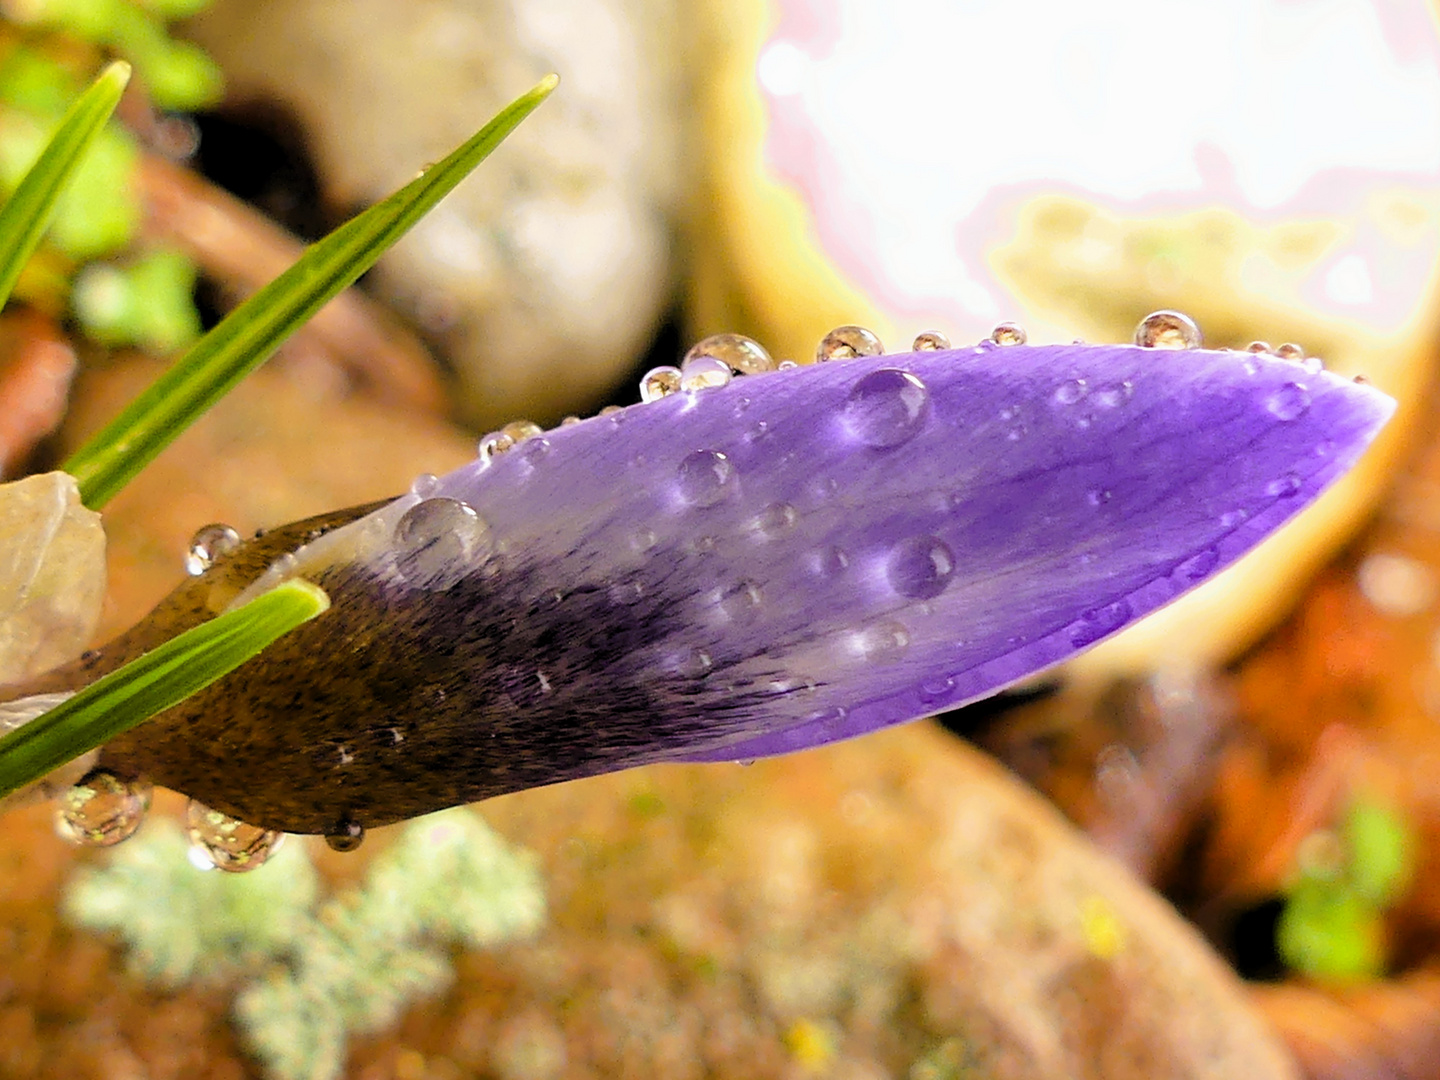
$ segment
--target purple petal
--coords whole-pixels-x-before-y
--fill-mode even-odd
[[[1019,346],[880,356],[740,379],[725,387],[676,395],[547,433],[444,477],[423,502],[414,494],[302,551],[299,566],[332,592],[332,613],[291,635],[146,739],[185,739],[186,753],[135,755],[158,780],[250,820],[295,831],[323,831],[340,820],[370,825],[493,794],[654,761],[744,759],[818,745],[974,701],[1093,645],[1222,569],[1309,502],[1353,463],[1391,413],[1394,402],[1372,389],[1271,356],[1113,346]],[[211,759],[198,765],[207,711],[223,719]],[[255,775],[295,794],[259,796]]]

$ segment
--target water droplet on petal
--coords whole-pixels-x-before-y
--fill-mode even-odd
[[[204,853],[216,868],[229,872],[245,872],[259,867],[278,850],[284,840],[284,833],[248,824],[191,799],[187,805],[185,813],[186,828],[193,845]]]
[[[849,565],[849,555],[839,547],[831,545],[823,548],[816,552],[814,558],[814,567],[817,574],[826,578],[834,578],[843,573]]]
[[[726,363],[734,372],[742,374],[758,374],[775,370],[777,365],[768,352],[759,343],[748,337],[733,333],[721,333],[706,338],[696,344],[686,353],[682,367],[693,358],[704,356],[716,358]]]
[[[954,690],[955,686],[954,679],[948,676],[943,676],[923,681],[919,688],[919,694],[922,701],[932,704],[948,697]]]
[[[410,493],[423,500],[433,497],[439,490],[440,482],[438,477],[432,473],[421,473],[415,477],[410,487]]]
[[[1075,404],[1087,395],[1087,385],[1085,381],[1080,379],[1071,379],[1061,383],[1054,393],[1055,400],[1061,404],[1066,405]]]
[[[643,376],[639,390],[641,400],[645,402],[654,401],[678,392],[681,387],[681,371],[675,366],[660,366],[652,369]]]
[[[395,546],[394,557],[396,569],[407,582],[419,588],[447,589],[472,571],[493,549],[493,540],[487,523],[467,504],[459,500],[441,497],[424,500],[409,508],[396,524],[393,536]]]
[[[944,591],[953,576],[956,564],[953,552],[944,542],[933,536],[907,538],[894,546],[890,554],[887,566],[887,577],[893,589],[902,595],[914,599],[931,599]]]
[[[57,806],[55,826],[58,835],[76,846],[107,847],[128,839],[139,828],[151,804],[152,785],[143,781],[125,781],[103,769],[91,772],[61,796]]]
[[[711,668],[713,664],[710,654],[703,649],[697,648],[692,648],[676,659],[676,671],[681,677],[692,679],[703,677]]]
[[[1087,646],[1118,630],[1127,623],[1131,615],[1131,606],[1127,600],[1122,599],[1106,606],[1087,611],[1070,627],[1069,636],[1072,644],[1078,648]]]
[[[1207,548],[1183,561],[1177,566],[1174,575],[1187,582],[1195,582],[1203,579],[1213,572],[1219,561],[1220,556],[1218,550],[1214,548]]]
[[[1010,322],[1004,322],[994,326],[988,340],[998,346],[1013,346],[1026,344],[1028,336],[1023,327],[1016,323]]]
[[[820,342],[816,351],[816,362],[824,362],[880,355],[884,354],[884,348],[877,336],[869,330],[858,326],[849,325],[839,327],[829,332]]]
[[[581,423],[582,421],[580,417],[573,415],[567,415],[561,419],[560,425],[562,428],[575,425]]]
[[[1222,513],[1219,520],[1222,527],[1229,529],[1234,529],[1248,520],[1250,515],[1246,510],[1238,509],[1237,510],[1229,511]]]
[[[858,644],[862,653],[866,658],[874,660],[891,660],[908,647],[910,640],[909,630],[901,623],[893,620],[885,620],[866,627],[859,633]]]
[[[189,543],[184,561],[186,572],[192,576],[197,576],[205,572],[217,558],[234,550],[242,542],[238,532],[229,526],[219,522],[201,527],[194,535]]]
[[[875,448],[884,449],[901,445],[917,434],[927,422],[930,410],[930,394],[924,383],[916,375],[893,368],[885,368],[870,373],[857,381],[847,397],[843,412],[844,420],[850,431],[864,443]]]
[[[923,331],[917,335],[912,344],[912,351],[918,352],[925,351],[942,351],[951,349],[951,343],[948,337],[940,331]]]
[[[787,359],[785,360],[781,360],[777,366],[777,370],[784,371],[797,369],[800,365],[794,360]]]
[[[737,583],[721,591],[718,597],[718,603],[726,618],[733,622],[742,621],[752,615],[759,607],[762,601],[762,594],[759,586],[754,581],[742,580]]]
[[[1275,355],[1284,359],[1296,361],[1303,360],[1305,356],[1304,348],[1295,343],[1286,342],[1280,345],[1274,351]]]
[[[1269,483],[1266,488],[1267,495],[1277,498],[1285,498],[1292,497],[1300,490],[1302,482],[1298,474],[1291,472]]]
[[[1265,400],[1265,408],[1280,421],[1292,421],[1300,417],[1308,410],[1310,403],[1310,395],[1308,389],[1302,384],[1292,382],[1284,385],[1271,393]]]
[[[1104,489],[1093,489],[1087,492],[1087,501],[1091,506],[1098,507],[1102,506],[1109,502],[1112,498],[1113,494],[1110,490]]]
[[[543,434],[543,428],[531,421],[525,420],[518,420],[505,424],[501,430],[501,434],[509,437],[513,446],[535,437]]]
[[[1194,321],[1182,313],[1170,310],[1161,310],[1146,316],[1137,326],[1134,336],[1134,343],[1142,347],[1177,350],[1199,349],[1202,342],[1200,330]]]
[[[478,455],[481,462],[488,465],[499,455],[509,451],[514,445],[514,440],[502,431],[497,431],[484,436],[480,441],[478,447]]]
[[[607,590],[607,597],[611,604],[618,606],[630,606],[639,602],[644,597],[644,586],[639,582],[634,580],[611,585]]]
[[[773,539],[787,533],[795,524],[799,516],[794,507],[786,503],[775,503],[766,507],[755,519],[755,528],[769,538]]]
[[[363,827],[352,821],[347,821],[342,823],[337,832],[325,834],[324,840],[328,847],[337,852],[348,853],[357,850],[363,842],[366,834]]]
[[[702,355],[688,358],[681,367],[681,389],[688,392],[693,392],[723,386],[729,383],[732,378],[731,365],[716,357]]]
[[[679,496],[687,504],[697,507],[705,507],[717,503],[735,488],[735,469],[725,454],[714,450],[695,450],[681,460],[676,472],[676,484]]]

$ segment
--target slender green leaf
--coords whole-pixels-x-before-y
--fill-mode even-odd
[[[97,510],[195,419],[277,349],[282,342],[335,295],[355,280],[481,161],[557,86],[558,79],[551,75],[507,107],[469,141],[400,190],[314,244],[297,263],[231,313],[62,467],[77,478],[84,504]]]
[[[0,797],[9,794],[178,703],[250,659],[283,634],[329,608],[329,597],[317,586],[299,579],[285,582],[244,605],[189,630],[100,679],[66,701],[0,739]]]
[[[57,200],[114,110],[130,78],[130,65],[121,60],[108,66],[95,81],[69,108],[48,144],[0,211],[0,307],[8,299],[24,265],[37,246],[52,217]]]

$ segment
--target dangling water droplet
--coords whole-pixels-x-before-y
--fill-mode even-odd
[[[1310,395],[1308,389],[1302,384],[1290,382],[1273,391],[1265,400],[1265,408],[1280,421],[1292,421],[1300,417],[1308,410],[1310,403]]]
[[[989,341],[998,346],[1009,346],[1026,345],[1029,336],[1021,325],[1011,322],[1004,322],[995,326],[989,336]]]
[[[676,472],[676,486],[680,498],[690,506],[705,507],[717,503],[735,488],[735,469],[724,453],[712,450],[695,450],[681,460]]]
[[[1272,349],[1268,342],[1256,340],[1250,343],[1246,348],[1246,352],[1253,354],[1264,354],[1271,353]]]
[[[948,337],[940,331],[923,331],[917,335],[912,344],[912,351],[918,352],[925,351],[942,351],[951,349],[951,343]]]
[[[1298,474],[1291,472],[1269,483],[1266,488],[1266,494],[1275,498],[1286,498],[1293,497],[1300,490],[1302,482]]]
[[[1218,550],[1214,547],[1205,549],[1183,561],[1176,568],[1173,575],[1185,581],[1192,582],[1200,581],[1209,575],[1218,564],[1220,556]]]
[[[434,473],[421,473],[416,476],[410,487],[410,493],[420,499],[424,500],[432,497],[438,492],[440,484],[439,478]]]
[[[687,358],[681,369],[681,389],[688,392],[693,392],[726,385],[732,380],[732,371],[730,365],[717,357],[703,355]]]
[[[930,397],[927,387],[916,375],[893,368],[885,368],[872,372],[857,381],[847,397],[843,410],[844,422],[851,432],[865,444],[878,449],[892,448],[907,442],[923,428],[929,417]]]
[[[931,599],[943,592],[952,578],[956,565],[953,552],[944,542],[932,536],[906,538],[894,546],[890,554],[887,566],[887,577],[892,588],[901,595],[914,599]]]
[[[347,820],[342,823],[336,832],[326,834],[324,840],[328,847],[337,852],[348,853],[357,850],[363,842],[366,834],[365,829],[357,823]]]
[[[1087,383],[1081,379],[1071,379],[1061,383],[1054,393],[1055,400],[1062,405],[1070,405],[1076,403],[1087,395]]]
[[[481,462],[488,465],[499,455],[509,451],[515,444],[514,439],[502,431],[488,434],[480,440],[478,447],[478,455]]]
[[[527,440],[543,434],[543,428],[536,423],[526,420],[518,420],[505,424],[501,430],[501,434],[507,436],[511,439],[512,446],[517,445]]]
[[[776,503],[768,506],[756,517],[754,524],[756,529],[767,537],[772,539],[787,533],[795,524],[799,516],[794,507],[786,503]]]
[[[817,346],[815,362],[824,362],[880,355],[884,354],[884,348],[877,336],[869,330],[858,326],[849,325],[839,327],[829,332]]]
[[[1296,343],[1288,342],[1280,345],[1274,351],[1275,355],[1280,358],[1295,361],[1299,361],[1305,359],[1305,353],[1303,347]]]
[[[733,333],[721,333],[706,338],[694,345],[685,355],[684,362],[703,356],[716,358],[724,362],[736,373],[748,375],[776,371],[777,365],[768,352],[759,343],[748,337]]]
[[[237,531],[222,522],[202,526],[193,536],[189,543],[184,562],[186,572],[193,577],[205,572],[217,559],[240,545],[241,539]]]
[[[671,366],[660,366],[652,369],[643,376],[640,385],[640,397],[643,402],[654,401],[678,392],[681,388],[682,375],[679,368]]]
[[[1137,326],[1134,336],[1134,343],[1142,347],[1175,350],[1185,350],[1198,349],[1202,342],[1200,330],[1194,321],[1182,313],[1170,310],[1160,310],[1147,315]]]
[[[1123,599],[1105,606],[1087,611],[1070,627],[1069,636],[1072,644],[1077,648],[1087,646],[1120,629],[1130,618],[1132,609],[1128,601]]]
[[[762,601],[762,595],[759,585],[750,580],[742,580],[722,590],[718,597],[719,607],[730,622],[738,622],[747,619],[758,609]]]
[[[126,840],[139,828],[151,804],[152,785],[142,780],[126,781],[104,770],[94,770],[61,795],[56,811],[55,828],[62,838],[77,846],[108,847]]]
[[[397,523],[393,534],[395,568],[410,585],[437,590],[448,588],[472,571],[493,549],[493,539],[488,525],[467,503],[454,499],[441,497],[421,501],[407,510]]]
[[[867,659],[878,660],[891,660],[908,647],[910,640],[909,630],[901,623],[893,620],[885,620],[865,627],[858,636],[858,644],[861,652]]]
[[[186,828],[193,845],[204,853],[216,868],[229,872],[246,872],[257,868],[279,849],[286,834],[246,823],[191,799],[187,805],[185,813]]]

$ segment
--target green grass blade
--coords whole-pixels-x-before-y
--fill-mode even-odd
[[[250,659],[283,634],[329,608],[329,598],[319,587],[299,579],[286,582],[243,605],[181,634],[100,679],[66,701],[0,739],[0,798],[18,789],[178,703]]]
[[[51,139],[0,211],[0,307],[8,300],[23,267],[37,246],[52,217],[58,199],[93,141],[100,133],[117,105],[130,77],[131,66],[121,60],[109,65],[94,82],[68,109]]]
[[[62,466],[78,480],[83,503],[95,510],[102,506],[195,419],[277,349],[282,342],[338,292],[356,280],[389,247],[475,167],[549,95],[559,81],[551,75],[508,106],[471,139],[408,185],[311,246],[297,263],[231,313],[109,425]]]

